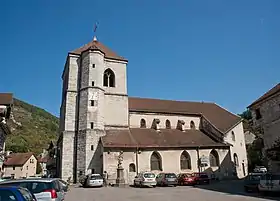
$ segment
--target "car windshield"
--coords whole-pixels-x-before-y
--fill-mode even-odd
[[[208,175],[204,174],[200,174],[199,177],[202,178],[208,178]]]
[[[99,175],[91,175],[90,179],[93,180],[97,180],[104,179]]]
[[[171,173],[169,174],[164,175],[167,177],[165,178],[176,178],[176,175]]]
[[[248,175],[248,180],[260,180],[262,176],[263,175],[250,175],[249,177]]]
[[[155,178],[155,174],[153,173],[145,173],[144,176],[146,178]]]

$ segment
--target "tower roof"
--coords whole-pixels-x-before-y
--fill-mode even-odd
[[[128,61],[125,58],[120,56],[110,49],[104,45],[100,42],[95,39],[81,47],[70,52],[70,53],[74,54],[78,54],[79,55],[83,52],[89,50],[98,50],[104,53],[105,57],[105,58],[119,60],[124,61]]]

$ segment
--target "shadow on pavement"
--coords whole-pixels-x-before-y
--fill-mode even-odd
[[[255,192],[249,193],[245,192],[244,189],[243,184],[243,180],[232,180],[230,181],[214,181],[212,182],[208,185],[196,185],[195,188],[199,188],[201,189],[219,192],[235,195],[240,195],[250,197],[262,198],[264,199],[275,200],[279,201],[280,199],[279,194],[271,194],[267,196],[260,195],[259,193],[253,193]]]

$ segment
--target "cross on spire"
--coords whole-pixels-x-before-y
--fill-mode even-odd
[[[96,22],[94,26],[94,39],[92,40],[97,41],[96,33],[98,26],[98,22]]]

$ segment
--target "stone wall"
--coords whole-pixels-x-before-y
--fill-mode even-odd
[[[267,149],[272,147],[275,140],[280,137],[279,135],[280,125],[280,92],[263,101],[253,106],[249,109],[252,111],[252,116],[254,124],[255,127],[259,127],[259,126],[263,128],[264,136],[264,141],[265,149]],[[256,117],[256,109],[258,109],[259,107],[262,118],[258,119]]]
[[[180,156],[184,150],[171,150],[157,150],[157,153],[161,156],[162,160],[162,168],[163,168],[162,172],[173,172],[177,174],[179,173],[192,172],[199,172],[197,163],[198,155],[196,149],[185,149],[189,154],[191,158],[191,169],[187,169],[183,170],[180,169]],[[134,176],[138,173],[136,172],[129,172],[129,165],[132,163],[136,165],[136,171],[137,171],[137,163],[138,165],[138,172],[146,171],[151,171],[150,162],[150,158],[154,150],[143,150],[140,152],[138,152],[138,160],[137,162],[136,150],[125,150],[123,156],[124,160],[122,165],[124,170],[125,181],[130,184],[133,184]],[[232,176],[234,169],[230,160],[230,153],[228,149],[218,149],[214,149],[218,152],[220,163],[220,167],[208,167],[202,168],[202,171],[207,172],[210,176],[213,175],[221,179]],[[104,170],[108,172],[109,182],[114,184],[117,176],[117,169],[119,150],[105,149],[103,155],[103,160]],[[199,149],[199,153],[200,157],[204,155],[208,157],[212,149]],[[152,171],[157,174],[161,171]]]
[[[234,163],[234,154],[236,154],[238,159],[238,162],[236,168],[238,178],[244,178],[248,173],[248,164],[246,146],[244,132],[243,128],[243,124],[241,121],[240,123],[231,129],[225,134],[224,141],[231,144],[233,146],[230,146],[230,154],[232,163]],[[244,171],[243,169],[245,169],[245,173]]]

